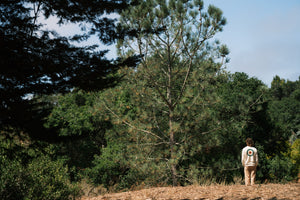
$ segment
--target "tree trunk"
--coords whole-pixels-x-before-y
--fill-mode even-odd
[[[170,134],[170,156],[171,164],[170,162],[172,177],[173,186],[177,186],[177,171],[176,166],[177,166],[175,161],[176,159],[175,143],[174,134],[173,125],[172,127],[173,121],[173,112],[174,111],[170,110],[169,122]]]
[[[170,54],[171,56],[170,46],[168,46],[168,63],[169,61],[168,68],[168,80],[167,95],[167,99],[169,103],[168,105],[169,109],[169,124],[170,150],[170,165],[171,169],[173,186],[177,186],[177,173],[176,164],[175,159],[176,161],[175,143],[176,143],[174,137],[173,120],[174,111],[173,102],[173,97],[171,88],[172,88],[172,67],[171,59]]]

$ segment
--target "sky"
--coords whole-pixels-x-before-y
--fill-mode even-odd
[[[219,39],[222,43],[227,45],[230,51],[229,57],[230,61],[226,66],[226,70],[232,73],[237,72],[244,72],[251,77],[255,77],[262,81],[267,85],[270,86],[273,79],[276,75],[286,80],[295,81],[299,79],[300,73],[300,0],[203,0],[206,7],[211,4],[221,9],[225,18],[227,19],[227,23],[224,27],[223,31],[217,34],[214,39]],[[81,29],[71,28],[67,27],[59,27],[59,31],[65,35],[73,33]],[[116,52],[114,47],[101,47],[105,49],[111,49],[107,55],[108,59],[116,56]],[[55,27],[55,20],[48,20],[47,25],[51,27]]]
[[[231,61],[227,64],[226,69],[231,72],[245,72],[251,77],[255,77],[262,81],[267,85],[270,86],[274,76],[278,75],[281,78],[292,81],[298,80],[300,75],[300,0],[206,0],[204,2],[207,7],[210,4],[214,5],[222,10],[227,22],[222,32],[215,36],[223,43],[227,45],[230,51],[229,57]]]

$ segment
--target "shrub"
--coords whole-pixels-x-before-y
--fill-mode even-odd
[[[107,188],[116,184],[120,182],[120,178],[127,170],[125,166],[124,165],[124,161],[122,149],[122,145],[110,145],[107,147],[102,149],[102,153],[100,156],[96,155],[94,160],[93,163],[93,167],[87,170],[87,175],[93,183],[93,184],[98,185],[102,185]]]
[[[27,189],[26,182],[24,181],[25,171],[21,164],[18,160],[9,160],[6,156],[0,155],[0,170],[1,168],[0,177],[0,199],[24,199]]]
[[[16,158],[12,160],[8,159],[5,155],[1,155],[0,164],[1,171],[0,176],[0,199],[14,199],[18,200],[23,199],[28,199],[32,200],[37,199],[65,200],[74,197],[79,196],[80,188],[76,185],[71,183],[69,178],[68,169],[61,160],[52,161],[49,156],[45,155],[41,155],[33,160],[27,165],[22,164],[19,159]]]
[[[27,171],[28,185],[27,198],[32,200],[37,199],[49,199],[58,200],[69,199],[71,195],[74,196],[78,196],[80,191],[78,187],[70,182],[70,176],[69,178],[68,168],[64,164],[62,160],[52,161],[49,156],[41,156],[32,161],[28,166]]]
[[[258,146],[259,156],[259,163],[257,175],[257,179],[261,181],[262,182],[268,181],[275,182],[284,182],[294,180],[297,176],[297,166],[290,157],[289,157],[287,152],[282,152],[281,154],[272,156],[269,155],[264,152],[262,146]]]
[[[291,147],[290,157],[291,157],[293,163],[296,164],[297,168],[300,169],[300,139],[296,139],[293,143]]]
[[[280,182],[289,181],[293,180],[297,176],[296,169],[296,165],[292,163],[291,159],[290,158],[276,155],[273,159],[271,159],[268,166],[269,170],[269,174],[271,179]]]

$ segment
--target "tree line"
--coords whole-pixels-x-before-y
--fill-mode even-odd
[[[257,178],[259,182],[276,181],[280,182],[294,180],[299,170],[299,128],[300,80],[290,81],[275,76],[269,88],[258,79],[241,72],[231,74],[223,67],[228,61],[229,48],[213,39],[216,33],[221,31],[227,22],[220,9],[211,5],[205,10],[203,1],[87,1],[38,1],[1,1],[1,66],[2,65],[0,90],[1,94],[0,116],[1,138],[0,144],[1,160],[0,196],[7,199],[38,199],[42,198],[61,199],[74,198],[81,195],[80,181],[85,180],[90,184],[116,190],[130,189],[135,186],[181,185],[228,182],[239,182],[242,175],[240,152],[247,137],[254,138],[260,157]],[[92,28],[85,33],[68,38],[60,36],[53,31],[46,31],[35,21],[39,15],[47,17],[54,15],[60,18],[60,23],[88,23]],[[117,41],[118,58],[109,61],[105,56],[106,51],[96,51],[94,46],[86,47],[77,47],[71,44],[71,40],[83,40],[96,33],[103,43],[110,44]],[[101,17],[104,13],[118,12],[121,17],[117,20]]]

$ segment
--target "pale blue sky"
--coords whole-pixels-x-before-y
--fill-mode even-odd
[[[230,61],[227,65],[227,70],[233,72],[237,71],[246,73],[250,76],[256,77],[269,86],[275,75],[279,75],[282,78],[293,81],[297,80],[300,75],[300,0],[206,0],[204,5],[212,4],[219,8],[223,11],[223,15],[227,18],[227,24],[224,28],[223,32],[217,34],[216,36],[221,42],[226,44],[230,50]]]
[[[227,25],[225,25],[223,32],[217,34],[215,38],[218,39],[229,47],[230,51],[229,57],[231,61],[226,65],[226,69],[231,72],[245,72],[251,77],[255,77],[262,81],[269,86],[274,76],[278,75],[282,78],[293,81],[297,80],[300,75],[300,0],[204,0],[205,6],[212,4],[221,9],[227,21]],[[73,33],[81,30],[78,28],[60,27],[59,32],[64,34]],[[55,20],[51,20],[46,23],[51,27],[55,27]],[[113,57],[116,55],[113,49],[106,57]],[[105,49],[108,47],[101,47]]]

